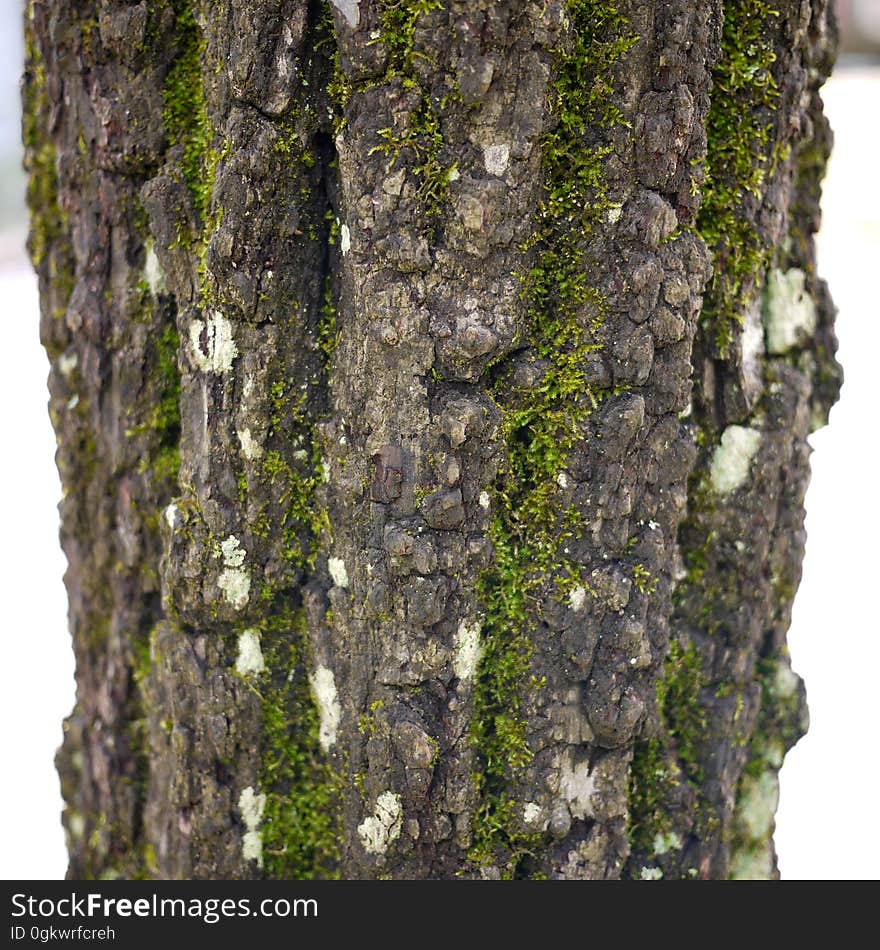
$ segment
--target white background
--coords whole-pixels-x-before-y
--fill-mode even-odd
[[[880,571],[875,545],[878,534],[878,378],[880,374],[880,323],[877,304],[880,275],[880,189],[878,185],[880,65],[841,64],[824,97],[838,139],[826,187],[819,267],[830,283],[840,310],[838,330],[846,379],[841,402],[832,410],[831,426],[813,436],[813,480],[807,498],[809,538],[801,588],[796,599],[790,645],[794,667],[807,681],[812,723],[808,736],[790,753],[783,770],[776,839],[782,874],[788,878],[876,879],[880,841],[877,711],[880,692],[880,625],[877,618]],[[61,738],[61,720],[73,706],[73,673],[62,578],[65,564],[57,542],[57,502],[61,494],[53,460],[55,442],[46,411],[48,362],[39,344],[36,287],[23,254],[22,178],[18,169],[18,78],[21,57],[18,13],[13,3],[0,8],[0,302],[3,331],[0,372],[0,501],[3,505],[0,547],[0,721],[2,725],[0,800],[0,878],[62,878],[66,864],[54,754]]]

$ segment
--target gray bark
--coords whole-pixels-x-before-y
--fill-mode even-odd
[[[39,277],[63,497],[61,513],[78,693],[59,754],[72,877],[772,877],[776,772],[807,721],[803,687],[788,663],[784,639],[800,574],[809,431],[823,423],[840,386],[830,298],[814,267],[819,187],[830,140],[818,92],[834,54],[835,32],[828,1],[472,0],[72,1],[28,0],[24,96],[32,255]]]

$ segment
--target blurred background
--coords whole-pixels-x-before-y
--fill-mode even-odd
[[[880,776],[876,732],[880,686],[880,628],[873,596],[877,583],[873,545],[878,530],[875,379],[880,375],[880,327],[877,278],[880,267],[880,188],[877,183],[880,127],[880,0],[838,0],[844,51],[823,95],[836,138],[825,188],[823,226],[820,238],[820,272],[829,281],[839,309],[839,355],[847,376],[840,403],[831,412],[831,426],[813,435],[813,476],[807,499],[808,547],[789,640],[794,666],[807,682],[812,724],[808,735],[790,752],[782,771],[776,839],[781,873],[787,879],[877,879],[880,827],[876,804]],[[0,393],[4,441],[0,477],[6,534],[0,543],[0,590],[3,630],[0,675],[3,848],[0,852],[0,879],[63,878],[67,861],[60,819],[61,800],[52,757],[61,740],[61,721],[74,702],[73,662],[68,635],[56,506],[61,491],[53,461],[55,443],[47,412],[47,359],[39,343],[36,282],[25,256],[26,219],[20,149],[19,82],[23,57],[18,1],[0,2],[0,304],[6,311]]]

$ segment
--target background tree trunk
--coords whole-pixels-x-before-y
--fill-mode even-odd
[[[830,67],[835,37],[828,0],[503,0],[154,0],[28,1],[24,94],[32,257],[40,278],[43,340],[52,360],[51,409],[65,494],[61,507],[78,690],[59,756],[72,877],[773,877],[772,835],[779,765],[807,722],[803,688],[787,659],[785,636],[801,564],[809,430],[823,423],[839,387],[830,299],[814,268],[819,186],[830,141],[817,91]]]

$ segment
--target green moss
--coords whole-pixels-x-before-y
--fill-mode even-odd
[[[308,640],[304,610],[300,609],[292,614],[284,613],[267,621],[261,633],[262,648],[268,671],[268,683],[259,690],[263,712],[262,762],[259,787],[267,795],[262,827],[264,868],[267,877],[275,879],[304,879],[338,877],[338,843],[341,839],[340,816],[337,800],[340,792],[340,778],[331,768],[319,744],[319,718],[308,684],[306,659]]]
[[[803,722],[802,697],[796,687],[789,692],[781,691],[778,686],[781,660],[774,658],[765,658],[759,661],[757,674],[761,689],[761,703],[757,724],[749,740],[750,755],[743,774],[756,777],[768,769],[778,769],[781,764],[781,755],[795,744],[804,733]]]
[[[196,21],[194,3],[190,0],[173,0],[176,23],[177,54],[167,75],[163,91],[164,105],[163,119],[171,145],[184,148],[181,163],[182,173],[201,219],[205,222],[212,191],[218,153],[212,146],[213,128],[207,113],[201,67],[205,45]]]
[[[380,40],[389,54],[387,70],[390,75],[401,75],[406,79],[412,81],[415,57],[425,55],[415,49],[415,36],[419,18],[433,10],[442,9],[443,4],[438,0],[380,0],[379,6],[381,22]]]
[[[392,128],[381,129],[377,133],[383,142],[371,150],[370,154],[380,151],[389,156],[388,169],[392,168],[403,150],[408,149],[414,154],[412,173],[418,181],[418,195],[424,206],[426,215],[430,217],[440,213],[451,180],[457,168],[456,161],[446,165],[440,160],[443,143],[439,113],[425,95],[410,117],[405,134],[397,135]]]
[[[664,667],[664,677],[658,686],[658,700],[668,733],[675,743],[676,753],[689,780],[698,786],[703,782],[703,774],[699,751],[707,727],[706,716],[699,696],[704,683],[701,657],[692,643],[685,648],[676,640],[672,640]]]
[[[751,735],[744,738],[743,743],[748,745],[749,756],[737,786],[736,805],[730,836],[730,874],[735,877],[762,877],[773,874],[773,851],[774,809],[778,792],[778,773],[786,753],[805,732],[805,711],[802,691],[785,658],[774,653],[759,660],[756,673],[761,687],[761,701],[758,719]]]
[[[641,564],[636,564],[633,569],[633,582],[635,586],[641,593],[649,595],[654,593],[658,584],[658,579],[653,575]]]
[[[668,754],[664,741],[658,737],[635,743],[630,771],[628,790],[628,837],[632,853],[640,857],[653,855],[655,837],[668,835],[674,832],[669,810],[669,803],[674,797],[683,777]]]
[[[725,0],[721,55],[713,73],[713,89],[707,124],[706,176],[697,227],[714,255],[714,272],[703,301],[703,325],[712,331],[717,349],[723,357],[745,312],[760,291],[762,275],[774,250],[764,245],[747,215],[747,204],[762,202],[768,179],[778,156],[774,150],[772,130],[778,92],[772,69],[775,59],[773,32],[778,12],[762,0]]]
[[[325,276],[321,307],[316,336],[316,342],[324,360],[329,361],[339,342],[339,331],[337,327],[337,310],[333,291],[331,274]]]
[[[258,593],[269,617],[258,625],[268,674],[257,686],[262,702],[262,734],[260,788],[267,797],[262,826],[264,869],[266,877],[285,879],[338,877],[342,784],[345,769],[334,770],[319,743],[320,718],[309,687],[308,670],[314,668],[309,655],[305,610],[289,608],[297,593],[266,578]],[[310,340],[313,350],[303,371],[315,388],[306,393],[297,379],[275,378],[268,386],[270,424],[262,457],[238,477],[238,492],[243,508],[248,506],[249,478],[261,482],[261,497],[271,498],[249,514],[249,531],[261,538],[280,537],[280,555],[299,572],[295,582],[301,588],[325,546],[331,526],[318,492],[325,479],[318,427],[320,409],[309,395],[324,390],[331,358],[338,340],[332,275],[326,274]],[[338,241],[339,225],[331,211],[308,222],[309,234],[332,247]],[[315,160],[303,152],[298,135],[291,131],[283,140],[282,153],[309,169]]]
[[[149,681],[152,669],[152,632],[132,631],[130,639],[130,659],[131,681],[125,719],[125,733],[128,743],[128,751],[132,762],[129,773],[123,779],[131,784],[138,803],[138,812],[141,813],[146,804],[147,792],[149,785],[150,747],[146,712],[149,708]],[[147,879],[156,872],[156,859],[152,846],[147,843],[143,828],[139,827],[134,830],[134,840],[130,840],[131,833],[128,829],[122,830],[118,838],[128,843],[128,852],[124,861],[124,872],[119,875],[131,879]]]
[[[530,682],[536,607],[549,588],[559,591],[581,582],[579,566],[568,562],[563,553],[565,542],[582,530],[578,509],[560,510],[557,479],[581,434],[583,422],[607,393],[592,390],[586,377],[586,356],[601,347],[596,338],[604,317],[604,300],[589,283],[584,245],[608,203],[603,162],[610,150],[594,142],[597,130],[623,121],[620,112],[611,104],[612,66],[636,41],[626,33],[626,21],[613,5],[589,0],[567,0],[566,9],[572,27],[564,48],[558,48],[549,101],[555,122],[541,140],[544,192],[532,236],[524,248],[535,262],[521,283],[528,306],[528,338],[522,341],[548,367],[537,388],[517,388],[503,367],[496,367],[491,393],[502,411],[502,429],[507,451],[506,462],[494,487],[495,514],[489,532],[495,551],[494,563],[481,577],[479,594],[486,613],[482,629],[484,647],[471,737],[483,769],[474,777],[480,796],[472,858],[480,864],[498,864],[506,876],[515,876],[540,837],[523,832],[515,800],[509,790],[520,779],[533,754],[527,743],[525,701],[535,685]]]
[[[281,522],[273,530],[280,530],[283,538],[282,557],[302,570],[314,569],[319,550],[319,541],[329,530],[329,519],[325,508],[316,502],[316,493],[323,480],[322,459],[314,424],[304,412],[305,394],[289,402],[284,398],[285,386],[277,383],[273,391],[273,434],[288,433],[294,443],[302,446],[303,458],[290,461],[277,450],[269,449],[257,463],[260,478],[273,487],[283,511]],[[240,497],[247,497],[247,482],[243,474],[238,483]],[[257,522],[252,526],[256,534],[268,533],[268,523],[263,527]]]
[[[387,127],[378,131],[381,141],[369,154],[380,152],[389,157],[388,168],[392,168],[402,153],[408,153],[409,167],[418,183],[418,195],[428,219],[440,214],[449,185],[457,166],[455,161],[444,161],[444,143],[441,126],[441,116],[451,101],[448,96],[436,103],[420,85],[416,64],[418,58],[427,59],[426,53],[416,49],[415,39],[419,20],[432,11],[442,9],[442,3],[437,0],[379,0],[381,28],[374,42],[382,44],[387,52],[386,70],[381,79],[362,82],[353,87],[359,91],[400,80],[405,88],[420,90],[421,95],[417,106],[407,118],[407,125],[402,133]],[[345,103],[353,91],[340,69],[337,56],[335,73],[330,85],[330,93],[337,105],[338,115],[337,127],[341,123]]]
[[[73,288],[74,261],[68,234],[68,221],[58,202],[58,182],[55,148],[47,128],[50,105],[47,88],[47,76],[38,44],[32,32],[30,14],[25,19],[25,69],[23,87],[23,140],[25,147],[25,168],[28,175],[26,197],[31,226],[28,247],[34,267],[39,268],[46,261],[50,251],[55,249],[56,253],[48,257],[50,279],[59,301],[56,317],[61,317]]]
[[[143,457],[139,469],[140,473],[149,472],[161,486],[171,482],[171,490],[176,489],[180,463],[179,443],[181,430],[180,407],[180,374],[177,362],[179,335],[175,326],[168,323],[157,338],[150,359],[148,375],[156,388],[157,400],[146,410],[145,417],[125,432],[128,437],[138,437],[148,433],[152,434],[150,452]]]
[[[700,696],[704,683],[701,658],[693,645],[683,648],[677,640],[672,640],[664,666],[664,674],[656,687],[661,727],[659,735],[635,743],[628,785],[628,839],[637,863],[655,855],[655,841],[669,838],[674,831],[670,815],[670,804],[676,800],[678,786],[685,781],[698,790],[704,778],[699,751],[706,732],[707,722]]]

